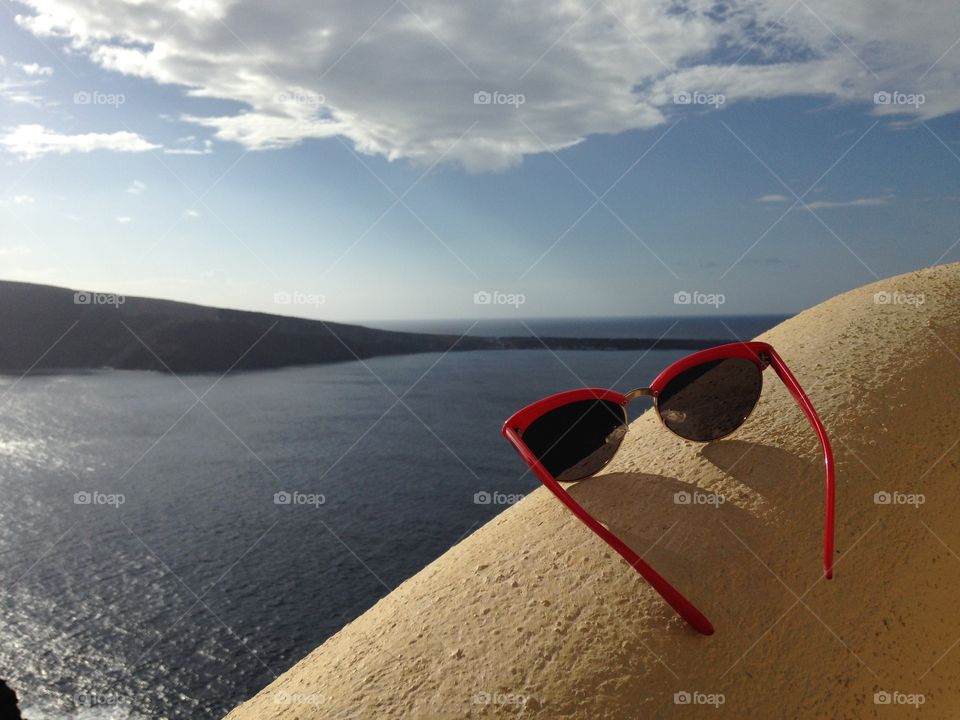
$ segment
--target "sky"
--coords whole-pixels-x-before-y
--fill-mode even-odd
[[[544,0],[455,3],[410,0],[257,2],[253,0],[0,0],[0,278],[351,322],[396,319],[793,313],[850,288],[924,266],[960,260],[960,16],[953,2],[820,1],[672,2],[648,0]]]

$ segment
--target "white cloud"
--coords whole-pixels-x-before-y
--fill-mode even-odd
[[[544,0],[455,3],[426,0],[372,2],[293,0],[280,4],[241,0],[137,0],[23,0],[33,13],[17,15],[17,23],[39,36],[58,36],[105,69],[186,88],[190,96],[240,102],[237,112],[218,115],[187,114],[184,119],[212,130],[215,138],[257,149],[286,147],[308,138],[344,137],[363,153],[430,162],[444,157],[476,170],[508,167],[529,154],[573,146],[590,135],[654,127],[689,109],[674,103],[675,94],[695,91],[725,95],[724,107],[745,100],[805,95],[861,104],[872,114],[927,118],[960,110],[955,78],[960,74],[960,50],[949,51],[960,33],[960,18],[953,0],[929,0],[920,13],[908,3],[885,3],[879,12],[873,0],[791,2],[787,0],[742,0],[735,5],[705,0],[604,0]],[[525,102],[474,104],[475,92],[522,93]],[[924,94],[924,103],[873,103],[877,92]],[[171,26],[190,27],[190,32],[167,32]]]
[[[48,77],[53,75],[53,68],[46,66],[39,65],[38,63],[25,63],[17,62],[16,66],[20,68],[24,73],[30,76],[44,76]]]
[[[14,104],[25,105],[29,105],[40,108],[43,103],[43,98],[31,91],[30,88],[37,86],[41,81],[34,80],[20,81],[4,78],[0,78],[0,99]]]
[[[131,222],[133,218],[126,216],[119,216],[115,218],[115,222],[119,223],[120,224],[126,224]]]
[[[86,153],[99,150],[105,150],[117,152],[141,152],[157,149],[161,146],[149,142],[138,134],[127,131],[108,133],[63,134],[50,130],[38,124],[21,124],[0,137],[0,147],[24,160],[48,154]]]
[[[148,186],[144,182],[134,179],[131,185],[126,188],[125,192],[132,194],[141,194],[147,190]]]
[[[200,216],[200,214],[197,210],[189,209],[183,214],[187,217],[195,218]]]
[[[210,139],[205,139],[201,147],[192,146],[165,148],[163,152],[166,154],[177,155],[207,155],[213,153],[213,143]],[[190,137],[182,140],[192,143],[196,138]]]
[[[46,78],[53,74],[52,68],[33,63],[14,62],[14,65],[20,69],[21,73],[17,78],[12,78],[5,75],[0,78],[0,99],[9,103],[21,105],[29,105],[39,108],[45,105],[55,105],[55,102],[45,102],[43,98],[30,90],[44,83]],[[7,60],[0,55],[0,68],[7,67]],[[29,79],[24,79],[22,75],[26,75]]]
[[[802,204],[797,204],[798,209],[808,208],[813,210],[820,209],[828,209],[846,207],[875,207],[888,205],[893,196],[889,195],[880,196],[864,197],[841,201],[819,200]],[[779,194],[768,194],[757,198],[755,202],[773,204],[778,203],[793,202],[789,197]]]
[[[846,207],[875,207],[888,205],[891,199],[891,196],[877,196],[875,197],[863,197],[845,201],[817,201],[806,203],[806,207],[813,209],[826,209]]]

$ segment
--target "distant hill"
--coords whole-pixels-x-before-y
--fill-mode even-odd
[[[0,372],[19,373],[30,370],[59,370],[104,368],[160,370],[178,373],[199,372],[224,372],[230,369],[260,369],[344,361],[386,355],[488,349],[591,349],[647,349],[655,344],[662,349],[695,349],[721,343],[713,340],[656,340],[647,338],[463,337],[452,335],[387,331],[362,326],[208,307],[180,302],[134,297],[122,298],[122,302],[112,303],[109,295],[84,293],[65,288],[0,280]]]

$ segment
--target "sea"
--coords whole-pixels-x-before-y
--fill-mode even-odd
[[[183,375],[110,370],[0,378],[0,677],[16,690],[28,720],[176,718],[218,718],[259,690],[427,564],[539,485],[499,433],[503,421],[516,410],[549,394],[586,385],[622,390],[644,385],[685,351],[551,351],[547,349],[455,352],[382,357],[353,362],[219,375]],[[783,316],[382,322],[373,327],[454,334],[737,339],[749,339],[783,320]]]

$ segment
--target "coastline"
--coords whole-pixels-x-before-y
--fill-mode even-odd
[[[326,364],[377,357],[436,352],[531,349],[566,350],[695,350],[724,342],[708,338],[641,337],[572,337],[560,335],[498,336],[409,332],[263,313],[231,310],[149,298],[116,298],[114,303],[93,304],[90,299],[103,294],[78,292],[65,288],[0,281],[0,339],[0,374],[15,375],[108,369],[200,374]]]

